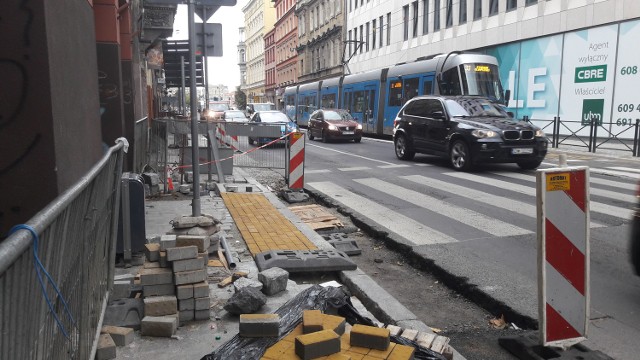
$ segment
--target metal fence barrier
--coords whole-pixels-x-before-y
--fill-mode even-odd
[[[148,157],[149,133],[150,132],[149,121],[147,117],[137,120],[134,127],[134,137],[133,148],[134,166],[133,171],[137,173],[142,173],[148,161]]]
[[[554,149],[562,146],[586,148],[590,152],[594,153],[598,150],[609,150],[617,152],[631,152],[632,156],[640,157],[640,119],[636,119],[634,123],[616,124],[616,126],[621,125],[617,130],[613,130],[614,123],[603,124],[593,119],[587,122],[575,120],[563,120],[559,117],[554,117],[554,120],[534,119],[530,119],[526,115],[523,120],[533,123],[543,129],[551,139],[551,145]],[[552,126],[551,133],[546,129]]]
[[[33,230],[37,237],[27,230],[17,230],[0,244],[0,359],[93,359],[114,273],[120,186],[125,143],[120,139],[91,170],[72,187],[59,196],[25,224]]]

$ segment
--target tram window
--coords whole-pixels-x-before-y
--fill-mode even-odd
[[[322,95],[322,107],[325,108],[334,108],[336,107],[335,100],[336,96],[337,95],[333,94]]]
[[[375,92],[374,90],[370,90],[368,95],[369,97],[369,104],[368,111],[369,109],[372,113],[375,105]]]
[[[410,99],[418,95],[419,85],[419,80],[418,78],[414,78],[412,79],[408,79],[404,80],[404,97],[402,102],[403,104]]]
[[[344,95],[344,102],[342,108],[350,112],[351,112],[351,93],[349,92],[345,92]]]
[[[442,95],[462,95],[462,90],[460,85],[460,81],[458,73],[457,68],[452,68],[452,69],[445,71],[442,75],[440,87],[440,91]]]
[[[430,95],[434,92],[432,90],[433,86],[433,82],[432,80],[428,80],[423,83],[423,95]]]
[[[402,101],[402,82],[400,81],[392,81],[389,85],[389,106],[401,106],[403,102]]]
[[[354,94],[355,101],[354,108],[354,112],[357,113],[362,113],[364,108],[364,95],[363,91],[356,91]]]

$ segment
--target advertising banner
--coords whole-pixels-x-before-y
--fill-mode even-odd
[[[615,73],[615,94],[612,111],[613,115],[611,121],[611,132],[618,135],[622,132],[632,138],[636,119],[640,119],[640,96],[638,96],[638,84],[640,84],[640,48],[638,45],[638,39],[640,39],[640,20],[620,24],[617,66]]]
[[[589,136],[589,125],[592,121],[600,125],[610,122],[610,111],[612,103],[617,43],[617,25],[611,25],[602,27],[569,33],[565,34],[563,54],[562,85],[560,112],[560,118],[567,127],[578,135]]]

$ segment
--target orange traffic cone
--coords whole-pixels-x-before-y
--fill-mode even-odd
[[[168,190],[170,191],[174,191],[174,187],[173,182],[171,177],[169,177],[167,178],[168,182]]]

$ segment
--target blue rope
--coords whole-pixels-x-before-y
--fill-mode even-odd
[[[65,300],[56,284],[41,262],[38,256],[38,236],[35,230],[31,226],[24,224],[20,224],[10,228],[9,235],[19,230],[26,230],[30,232],[33,237],[33,247],[34,265],[43,295],[48,306],[59,328],[62,332],[65,338],[69,339],[69,336],[53,307],[51,300],[48,296],[42,276],[41,272],[43,272],[52,286],[55,290],[59,299],[60,299],[69,318],[75,327],[76,323],[69,309]]]

